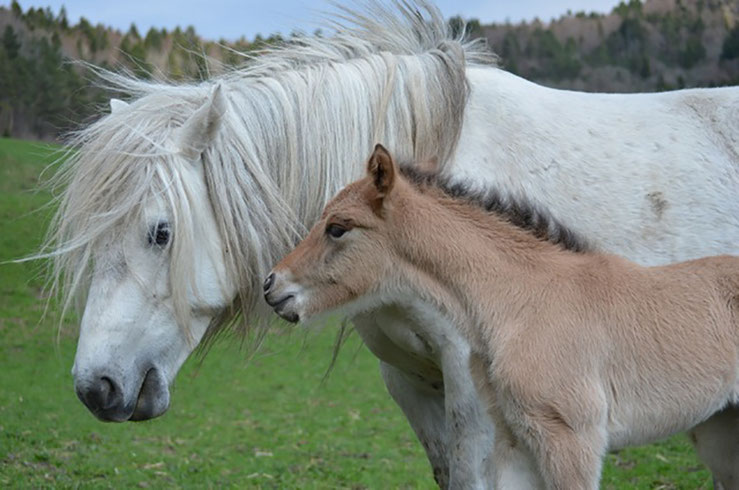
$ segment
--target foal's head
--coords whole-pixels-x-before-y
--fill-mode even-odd
[[[397,169],[388,151],[378,144],[368,162],[366,176],[343,189],[326,207],[321,218],[302,242],[274,268],[264,283],[265,299],[279,315],[292,323],[344,305],[372,293],[366,300],[372,302],[371,296],[382,297],[382,285],[388,283],[397,272],[397,264],[401,262],[395,255],[392,244],[400,223],[395,219],[398,201],[409,185],[397,177]]]

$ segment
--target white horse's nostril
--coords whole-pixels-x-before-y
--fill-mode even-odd
[[[268,277],[266,279],[263,285],[264,293],[268,292],[274,283],[275,278],[275,274],[274,273],[270,273]]]
[[[110,378],[106,376],[102,377],[83,383],[76,387],[77,394],[80,400],[97,416],[105,420],[117,420],[118,412],[125,410],[123,397],[119,386]]]
[[[116,391],[115,385],[109,377],[103,376],[100,381],[99,385],[100,389],[101,397],[107,401],[106,405],[110,402],[111,398],[115,395]],[[109,408],[109,406],[104,406],[104,408]]]

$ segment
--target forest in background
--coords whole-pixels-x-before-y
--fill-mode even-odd
[[[624,92],[660,91],[686,87],[734,85],[739,83],[739,2],[732,0],[630,0],[619,4],[609,13],[566,12],[560,18],[545,22],[537,19],[531,22],[482,25],[478,20],[453,18],[449,22],[459,30],[464,24],[471,36],[484,37],[499,56],[504,69],[544,85],[587,91]],[[0,7],[0,136],[50,140],[97,117],[109,96],[93,86],[93,75],[82,65],[69,62],[79,60],[114,70],[124,69],[143,77],[164,78],[175,81],[201,80],[245,61],[239,53],[254,52],[267,45],[285,41],[283,35],[275,34],[230,42],[223,40],[204,40],[192,28],[154,29],[142,34],[134,24],[125,32],[80,19],[73,25],[63,8],[57,13],[48,8],[24,8],[14,0],[8,8]]]

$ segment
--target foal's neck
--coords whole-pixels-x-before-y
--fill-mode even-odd
[[[508,222],[500,216],[470,203],[449,197],[440,191],[431,188],[411,190],[399,198],[396,207],[400,225],[397,233],[401,252],[410,264],[412,288],[421,296],[434,303],[436,307],[468,325],[485,324],[490,322],[490,316],[521,307],[531,298],[529,286],[537,284],[563,269],[585,260],[590,255],[564,250],[561,246],[539,239],[531,233]]]

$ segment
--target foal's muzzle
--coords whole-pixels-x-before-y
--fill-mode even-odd
[[[294,302],[294,296],[290,294],[282,296],[267,293],[265,297],[266,302],[273,308],[276,313],[284,319],[292,323],[297,323],[299,320],[299,315],[290,309],[290,308]]]
[[[280,287],[274,287],[277,281],[274,271],[266,279],[263,286],[265,294],[264,293],[265,300],[274,310],[279,316],[291,323],[297,323],[299,320],[299,314],[294,310],[295,302],[295,298],[294,294],[279,291]]]

